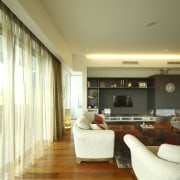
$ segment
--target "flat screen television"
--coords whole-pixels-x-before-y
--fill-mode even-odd
[[[116,107],[133,107],[133,105],[132,96],[126,95],[116,95],[118,96],[113,96],[113,106]]]

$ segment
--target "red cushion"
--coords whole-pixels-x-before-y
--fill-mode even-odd
[[[100,124],[103,124],[103,118],[100,116],[96,114],[95,115],[95,121]]]

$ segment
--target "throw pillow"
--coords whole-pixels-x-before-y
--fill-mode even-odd
[[[101,115],[95,114],[95,121],[99,124],[103,124],[104,123],[104,119]]]
[[[98,122],[94,120],[90,125],[91,129],[94,129],[92,130],[97,129],[104,129],[104,130],[108,129],[108,126],[106,122],[100,123],[98,123]]]
[[[77,120],[77,126],[82,129],[89,130],[90,128],[90,127],[89,123],[88,123],[86,118],[83,116],[78,119]]]
[[[178,145],[167,144],[164,144],[160,145],[158,152],[158,156],[163,159],[166,160],[171,161],[176,163],[180,163],[180,146]]]
[[[83,114],[83,115],[87,120],[90,124],[94,119],[94,114],[90,112],[85,111]]]

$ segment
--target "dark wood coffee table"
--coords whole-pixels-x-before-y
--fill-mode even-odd
[[[171,131],[171,125],[167,123],[145,123],[151,125],[155,126],[154,127],[153,129],[149,128],[146,129],[139,126],[143,123],[134,122],[136,123],[125,123],[119,122],[121,123],[115,122],[117,123],[108,123],[108,128],[114,130],[115,134],[115,145],[124,143],[123,138],[125,134],[131,134],[135,136],[139,139],[141,140],[141,142],[148,146],[157,146],[163,143],[178,144],[180,145],[180,133],[175,133]]]
[[[180,145],[180,133],[175,133],[171,131],[171,125],[166,123],[148,123],[154,126],[154,129],[142,129],[140,125],[143,123],[125,123],[119,122],[121,123],[115,122],[117,123],[108,123],[108,128],[114,130],[115,134],[115,144],[114,155],[116,156],[123,152],[127,152],[129,149],[125,143],[124,142],[123,138],[125,134],[131,134],[137,137],[141,142],[147,146],[158,146],[163,143],[175,144]]]
[[[150,146],[157,146],[161,144],[166,142],[167,137],[171,134],[171,125],[166,123],[155,123],[151,125],[153,126],[148,126],[147,128],[142,126],[143,125],[136,125],[135,127],[138,131],[139,132],[137,136],[145,145]]]

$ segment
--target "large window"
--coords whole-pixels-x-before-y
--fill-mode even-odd
[[[43,154],[43,146],[57,138],[57,134],[63,134],[58,131],[64,129],[61,127],[55,127],[55,124],[62,125],[62,107],[60,92],[61,94],[61,87],[60,80],[57,80],[57,76],[61,79],[61,68],[60,63],[54,57],[18,19],[0,2],[0,179],[14,179],[14,176],[22,175],[24,167],[33,164],[35,158],[41,157]],[[58,109],[56,106],[58,101]],[[56,87],[59,87],[58,91]]]

